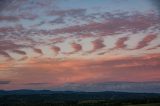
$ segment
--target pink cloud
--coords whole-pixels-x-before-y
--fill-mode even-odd
[[[93,37],[95,36],[91,33],[84,33],[77,35],[81,38],[86,38]]]
[[[50,49],[52,49],[56,55],[59,54],[60,50],[61,51],[60,47],[56,46],[54,46]]]
[[[91,51],[95,51],[104,47],[106,46],[103,44],[103,40],[99,39],[97,39],[91,42],[93,46],[93,50]]]
[[[70,9],[66,10],[53,10],[49,12],[48,13],[49,16],[53,16],[51,15],[63,17],[65,16],[76,17],[80,17],[84,16],[84,15],[86,11],[85,9]]]
[[[65,22],[65,21],[62,17],[58,17],[60,18],[57,18],[49,22],[51,24],[61,24]]]
[[[157,45],[153,47],[147,49],[147,50],[151,50],[156,49],[160,47],[160,43],[159,45]]]
[[[1,41],[0,42],[0,50],[10,50],[22,47],[22,45],[15,44],[15,43],[9,40],[3,40]]]
[[[8,59],[12,59],[12,58],[7,52],[3,51],[0,50],[0,55],[1,55],[7,58]]]
[[[78,52],[82,50],[82,46],[80,44],[76,43],[72,43],[71,45],[74,50],[74,52]]]
[[[128,37],[121,37],[123,38],[119,38],[116,43],[115,45],[116,45],[114,49],[126,48],[127,45],[125,43],[128,39]]]
[[[125,57],[114,59],[107,60],[103,59],[89,60],[91,59],[73,59],[65,60],[45,59],[40,59],[28,60],[26,64],[25,64],[21,67],[14,67],[11,72],[16,72],[17,74],[14,79],[14,81],[21,83],[38,82],[46,82],[50,84],[46,86],[44,86],[42,84],[42,88],[49,87],[55,87],[68,83],[84,83],[86,84],[91,82],[94,83],[104,82],[117,81],[125,81],[127,82],[132,81],[136,82],[143,81],[157,81],[157,78],[158,80],[160,74],[159,70],[160,68],[160,64],[158,59],[160,56],[160,54],[145,54],[147,55],[136,57]],[[25,85],[18,85],[14,88],[20,87],[28,87]],[[14,87],[12,85],[12,90]]]
[[[35,52],[39,54],[43,54],[42,50],[37,48],[33,48],[34,52]]]
[[[35,20],[37,17],[38,19],[38,15],[29,13],[24,13],[22,15],[21,13],[18,17],[21,19],[22,19]]]
[[[62,52],[62,54],[68,55],[73,54],[82,50],[82,48],[81,44],[79,44],[74,42],[70,44],[72,45],[71,46],[74,50],[70,52]]]
[[[115,14],[110,13],[112,16],[113,17],[108,17],[107,20],[105,20],[101,22],[93,22],[86,24],[82,25],[78,25],[62,28],[56,29],[51,32],[55,34],[72,33],[78,33],[76,34],[87,33],[93,32],[98,33],[102,33],[103,36],[105,36],[118,33],[123,33],[125,31],[129,31],[135,33],[137,33],[139,31],[145,30],[152,26],[156,26],[159,21],[159,19],[156,14],[153,13],[151,18],[151,14],[147,14],[137,13],[132,14],[124,18],[124,16],[120,14],[116,14],[121,16],[119,18],[115,17]]]
[[[12,22],[19,21],[19,18],[16,16],[0,16],[0,21],[11,21]]]
[[[51,42],[56,43],[60,43],[65,41],[65,39],[69,38],[67,37],[58,37],[56,38],[50,39]]]
[[[157,35],[155,34],[149,34],[151,35],[146,35],[148,36],[144,37],[142,41],[140,41],[135,49],[140,49],[149,45],[150,42],[157,38]]]
[[[25,52],[21,50],[12,50],[12,52],[13,52],[20,55],[26,55],[26,52]]]
[[[21,58],[17,61],[24,61],[28,59],[28,58],[29,57],[25,56]]]

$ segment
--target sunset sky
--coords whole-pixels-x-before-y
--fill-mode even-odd
[[[160,92],[160,4],[159,0],[0,0],[0,89],[4,90],[25,89],[37,89],[60,90],[89,91],[105,91],[109,90],[122,91],[145,92]]]

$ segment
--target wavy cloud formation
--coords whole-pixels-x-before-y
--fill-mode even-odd
[[[0,16],[0,21],[13,21],[11,22],[19,21],[19,18],[14,16]]]
[[[82,46],[80,44],[76,43],[72,43],[71,45],[74,50],[74,52],[78,52],[82,50]]]
[[[97,51],[95,50],[100,49],[106,46],[103,44],[103,40],[99,39],[97,39],[91,42],[93,46],[93,50],[91,51]]]
[[[94,87],[99,83],[116,81],[127,82],[131,82],[160,81],[159,63],[160,51],[159,45],[160,37],[160,17],[158,7],[153,3],[159,3],[156,1],[135,0],[119,1],[119,3],[112,0],[103,0],[101,1],[95,0],[20,0],[0,0],[0,79],[13,82],[15,82],[7,85],[0,86],[0,89],[28,89],[32,88],[39,89],[37,88],[50,89],[68,84],[77,83],[75,84],[82,85],[91,83],[95,83]]]
[[[52,49],[56,55],[59,54],[60,50],[61,51],[60,47],[56,46],[54,46],[50,49]]]
[[[115,45],[116,45],[114,49],[121,49],[126,48],[127,45],[125,43],[128,39],[128,37],[122,37],[124,38],[119,38],[116,43]]]
[[[140,49],[149,45],[149,43],[155,39],[156,39],[157,35],[153,34],[149,34],[151,35],[146,35],[148,36],[144,37],[142,41],[140,41],[135,49]]]
[[[11,51],[20,55],[26,55],[26,52],[19,50],[13,50]]]
[[[12,59],[12,58],[8,53],[4,51],[0,51],[0,55],[1,55],[7,58],[8,59]]]
[[[34,52],[35,52],[39,54],[43,54],[42,50],[37,48],[33,48]]]

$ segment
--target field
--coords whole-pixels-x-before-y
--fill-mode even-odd
[[[148,104],[142,104],[130,105],[126,105],[129,106],[160,106],[160,103],[150,103]]]
[[[25,90],[21,90],[19,91],[1,91],[0,96],[0,106],[160,106],[160,94],[148,93],[136,93],[118,92],[74,92],[66,91],[62,92],[50,91],[39,91]]]

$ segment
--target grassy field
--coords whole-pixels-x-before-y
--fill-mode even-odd
[[[9,92],[1,91],[0,100],[0,106],[160,106],[160,94],[146,93],[136,93],[118,92],[70,92],[66,91],[66,92],[38,91],[38,94],[37,91],[27,90],[22,90],[20,91],[15,91]]]
[[[151,104],[142,104],[130,105],[126,105],[129,106],[160,106],[160,103],[153,103]]]

